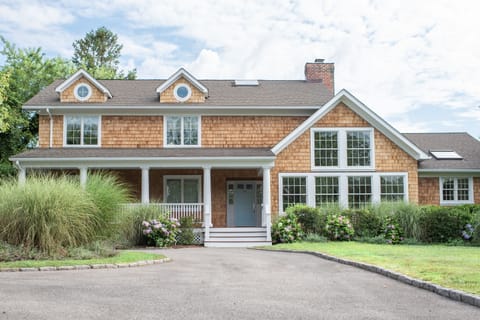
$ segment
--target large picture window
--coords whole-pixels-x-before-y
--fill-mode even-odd
[[[64,116],[64,145],[69,146],[98,146],[100,139],[100,116]]]
[[[381,201],[403,201],[405,196],[404,181],[404,176],[395,176],[380,176],[381,190]]]
[[[287,207],[297,204],[307,204],[306,194],[307,196],[307,186],[306,177],[296,177],[283,177],[282,182],[282,191],[283,209],[284,212]]]
[[[166,146],[200,146],[199,138],[200,136],[199,132],[200,122],[198,116],[166,116],[165,119],[165,132]]]
[[[441,177],[440,180],[441,204],[473,203],[472,187],[472,183],[471,178],[467,177]]]
[[[370,169],[374,167],[373,146],[373,129],[369,128],[336,128],[332,129],[326,128],[312,128],[312,170],[319,169],[329,169],[336,170],[340,169],[351,170],[359,170]]]
[[[166,176],[164,179],[164,201],[167,203],[196,203],[200,202],[200,176]]]
[[[315,202],[317,207],[328,204],[333,204],[339,202],[339,181],[338,177],[321,176],[323,177],[315,177]]]

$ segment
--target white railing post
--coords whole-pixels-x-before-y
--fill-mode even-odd
[[[80,180],[80,184],[82,188],[85,188],[86,186],[87,180],[88,168],[86,167],[80,167],[79,170]]]
[[[204,220],[205,236],[205,240],[209,240],[209,230],[212,226],[211,207],[211,166],[203,166],[203,194],[204,202],[203,200],[204,206]]]
[[[271,241],[271,206],[270,201],[271,197],[270,192],[270,179],[271,181],[270,172],[271,167],[265,166],[263,169],[263,197],[262,220],[262,226],[266,227],[267,241]]]
[[[150,202],[149,197],[150,188],[149,187],[149,167],[141,167],[141,201],[143,204],[147,204]]]
[[[18,171],[18,182],[20,185],[24,185],[26,181],[26,169],[24,167],[20,167]]]

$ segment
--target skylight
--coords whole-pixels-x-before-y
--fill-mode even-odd
[[[237,86],[258,86],[259,84],[258,80],[235,80],[234,85]]]
[[[457,153],[457,152],[450,150],[431,150],[430,152],[436,159],[443,160],[455,160],[462,159],[464,158]]]

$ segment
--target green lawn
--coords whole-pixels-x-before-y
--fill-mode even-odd
[[[50,266],[56,267],[61,266],[90,265],[93,264],[108,264],[127,263],[131,263],[139,261],[150,260],[155,260],[165,258],[164,255],[148,253],[127,251],[120,251],[119,254],[113,257],[105,258],[82,260],[26,260],[10,262],[0,262],[0,268],[34,268]]]
[[[281,244],[270,247],[272,249],[282,249],[312,251],[319,252],[346,259],[375,265],[419,279],[431,282],[445,287],[452,288],[475,294],[480,295],[480,247],[460,247],[436,245],[417,245],[413,246],[403,245],[390,245],[368,244],[356,242],[337,242],[315,243],[300,242],[291,244]]]

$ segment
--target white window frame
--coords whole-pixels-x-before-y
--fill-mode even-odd
[[[192,94],[192,90],[189,85],[188,85],[185,83],[178,83],[174,88],[173,92],[175,97],[177,101],[182,102],[189,100]],[[177,94],[177,90],[182,87],[185,87],[187,90],[187,96],[182,98]]]
[[[448,205],[469,204],[473,204],[474,202],[473,177],[469,176],[443,176],[439,178],[439,183],[440,201],[440,205]],[[454,179],[454,200],[443,200],[443,183],[445,178]],[[468,200],[458,200],[458,179],[468,179],[469,188],[468,192],[469,198]]]
[[[402,176],[404,180],[404,202],[408,202],[409,187],[408,180],[408,172],[330,172],[294,173],[278,173],[278,192],[279,212],[283,215],[283,177],[306,177],[307,186],[306,187],[307,192],[306,197],[306,205],[312,207],[316,206],[316,201],[315,197],[316,193],[315,186],[315,177],[338,177],[339,183],[339,205],[344,208],[349,208],[348,197],[348,177],[353,176],[370,176],[372,185],[372,204],[381,203],[381,181],[380,177],[385,176]]]
[[[81,82],[74,87],[74,95],[76,99],[82,102],[87,101],[92,95],[92,89],[90,85],[86,83],[82,82]],[[83,97],[82,98],[79,94],[78,96],[78,90],[81,86],[85,86],[88,90],[88,92],[87,96]]]
[[[167,186],[167,180],[181,180],[181,194],[182,202],[179,203],[186,203],[182,201],[185,199],[184,198],[184,180],[193,180],[193,179],[197,180],[198,184],[198,191],[199,189],[197,203],[202,203],[201,198],[202,200],[202,176],[200,175],[166,175],[164,176],[163,177],[163,199],[165,203],[166,203],[168,193]]]
[[[78,147],[90,147],[94,148],[97,147],[101,147],[101,142],[102,132],[101,128],[102,120],[102,116],[100,115],[84,114],[80,115],[76,114],[67,114],[63,116],[63,147],[73,148]],[[89,117],[97,117],[98,119],[98,139],[97,137],[98,143],[95,145],[85,145],[83,140],[84,136],[84,118],[88,118]],[[82,120],[80,120],[81,124],[81,129],[80,144],[76,145],[71,144],[67,144],[67,117],[78,117]]]
[[[315,128],[311,128],[310,133],[311,168],[312,171],[337,171],[341,170],[350,171],[372,171],[375,167],[375,152],[374,129],[370,127],[344,127],[322,128],[317,127]],[[369,132],[370,138],[370,166],[347,166],[347,131],[360,131]],[[338,150],[338,166],[315,166],[315,132],[327,132],[325,131],[337,132]]]
[[[201,126],[202,120],[200,115],[186,114],[172,114],[170,115],[164,115],[163,118],[163,127],[164,143],[164,147],[167,148],[194,148],[201,147]],[[183,137],[184,131],[184,117],[197,117],[198,121],[198,143],[195,145],[185,145],[183,144],[184,136]],[[182,143],[178,145],[167,144],[167,119],[170,117],[180,117],[181,119],[181,139]]]

